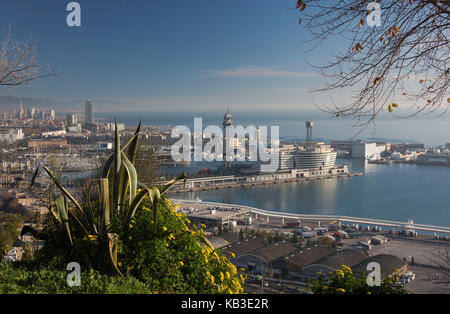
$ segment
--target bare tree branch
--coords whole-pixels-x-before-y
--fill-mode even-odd
[[[36,54],[37,46],[37,41],[28,40],[24,42],[17,41],[9,32],[5,39],[0,44],[0,87],[10,87],[24,85],[36,80],[51,76],[58,75],[51,70],[50,66],[39,64]]]
[[[367,18],[371,13],[367,5],[373,1],[355,0],[332,0],[326,1],[314,0],[296,1],[301,25],[305,26],[312,35],[312,49],[316,49],[325,40],[336,35],[348,42],[348,47],[334,56],[333,60],[326,64],[317,67],[324,80],[324,86],[312,91],[323,92],[351,87],[357,89],[354,99],[346,104],[334,104],[320,109],[338,117],[347,117],[357,121],[354,125],[363,129],[372,122],[382,110],[387,110],[397,117],[410,117],[422,113],[445,112],[449,109],[450,57],[449,32],[450,28],[450,0],[380,0],[376,1],[381,6],[381,26],[367,26]],[[401,116],[397,113],[399,107],[410,107],[408,115]]]

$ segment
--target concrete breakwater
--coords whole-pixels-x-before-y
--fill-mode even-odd
[[[323,175],[319,176],[303,177],[292,178],[276,179],[265,180],[248,182],[242,179],[243,177],[236,177],[232,176],[224,177],[222,178],[227,178],[218,183],[220,177],[215,177],[208,181],[208,178],[196,178],[188,179],[194,182],[185,187],[184,188],[183,183],[178,183],[175,187],[167,192],[170,193],[176,193],[222,189],[267,185],[303,181],[311,181],[325,179],[339,178],[357,176],[362,176],[362,172],[350,172],[343,174]],[[199,182],[194,181],[198,179]]]

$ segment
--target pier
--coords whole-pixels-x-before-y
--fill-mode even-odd
[[[241,187],[248,187],[273,184],[303,181],[308,181],[356,176],[361,176],[362,172],[350,172],[343,174],[337,174],[303,177],[293,177],[288,173],[281,173],[266,175],[238,176],[233,175],[187,179],[185,185],[181,182],[177,183],[168,193],[176,193],[196,191],[221,189]]]

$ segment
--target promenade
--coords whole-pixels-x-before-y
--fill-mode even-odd
[[[377,227],[385,227],[392,228],[396,230],[403,230],[421,232],[433,232],[437,234],[441,234],[450,235],[450,227],[419,224],[409,221],[405,222],[380,219],[355,217],[334,215],[320,215],[302,214],[277,212],[260,209],[244,205],[228,204],[224,203],[210,202],[195,200],[178,200],[174,199],[175,202],[186,205],[192,204],[193,205],[200,204],[208,206],[231,207],[238,208],[249,213],[257,219],[265,218],[269,224],[274,218],[283,224],[290,222],[314,222],[320,225],[320,223],[337,223],[339,227],[343,223],[349,223]]]

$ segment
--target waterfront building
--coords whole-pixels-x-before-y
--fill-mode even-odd
[[[390,145],[390,149],[386,149],[393,152],[399,152],[403,154],[407,152],[408,151],[423,151],[425,148],[424,144],[414,143],[402,143],[398,144],[392,144]]]
[[[429,153],[422,154],[417,157],[416,163],[421,164],[441,165],[445,165],[449,166],[450,164],[450,154],[437,153],[431,152],[427,152]]]
[[[292,145],[284,145],[279,149],[280,153],[279,158],[280,162],[279,163],[279,170],[293,169],[295,166],[295,155],[297,148]]]
[[[331,141],[331,147],[338,152],[341,152],[351,154],[352,152],[352,147],[353,141]]]
[[[295,157],[295,169],[310,169],[327,170],[335,166],[336,157],[337,153],[332,149],[330,145],[318,143],[313,146],[305,148],[306,149],[297,150]]]
[[[379,143],[371,142],[373,143],[359,142],[355,142],[353,143],[352,144],[352,157],[355,158],[372,159],[372,160],[381,158],[381,154],[386,150],[386,144],[384,143]]]

